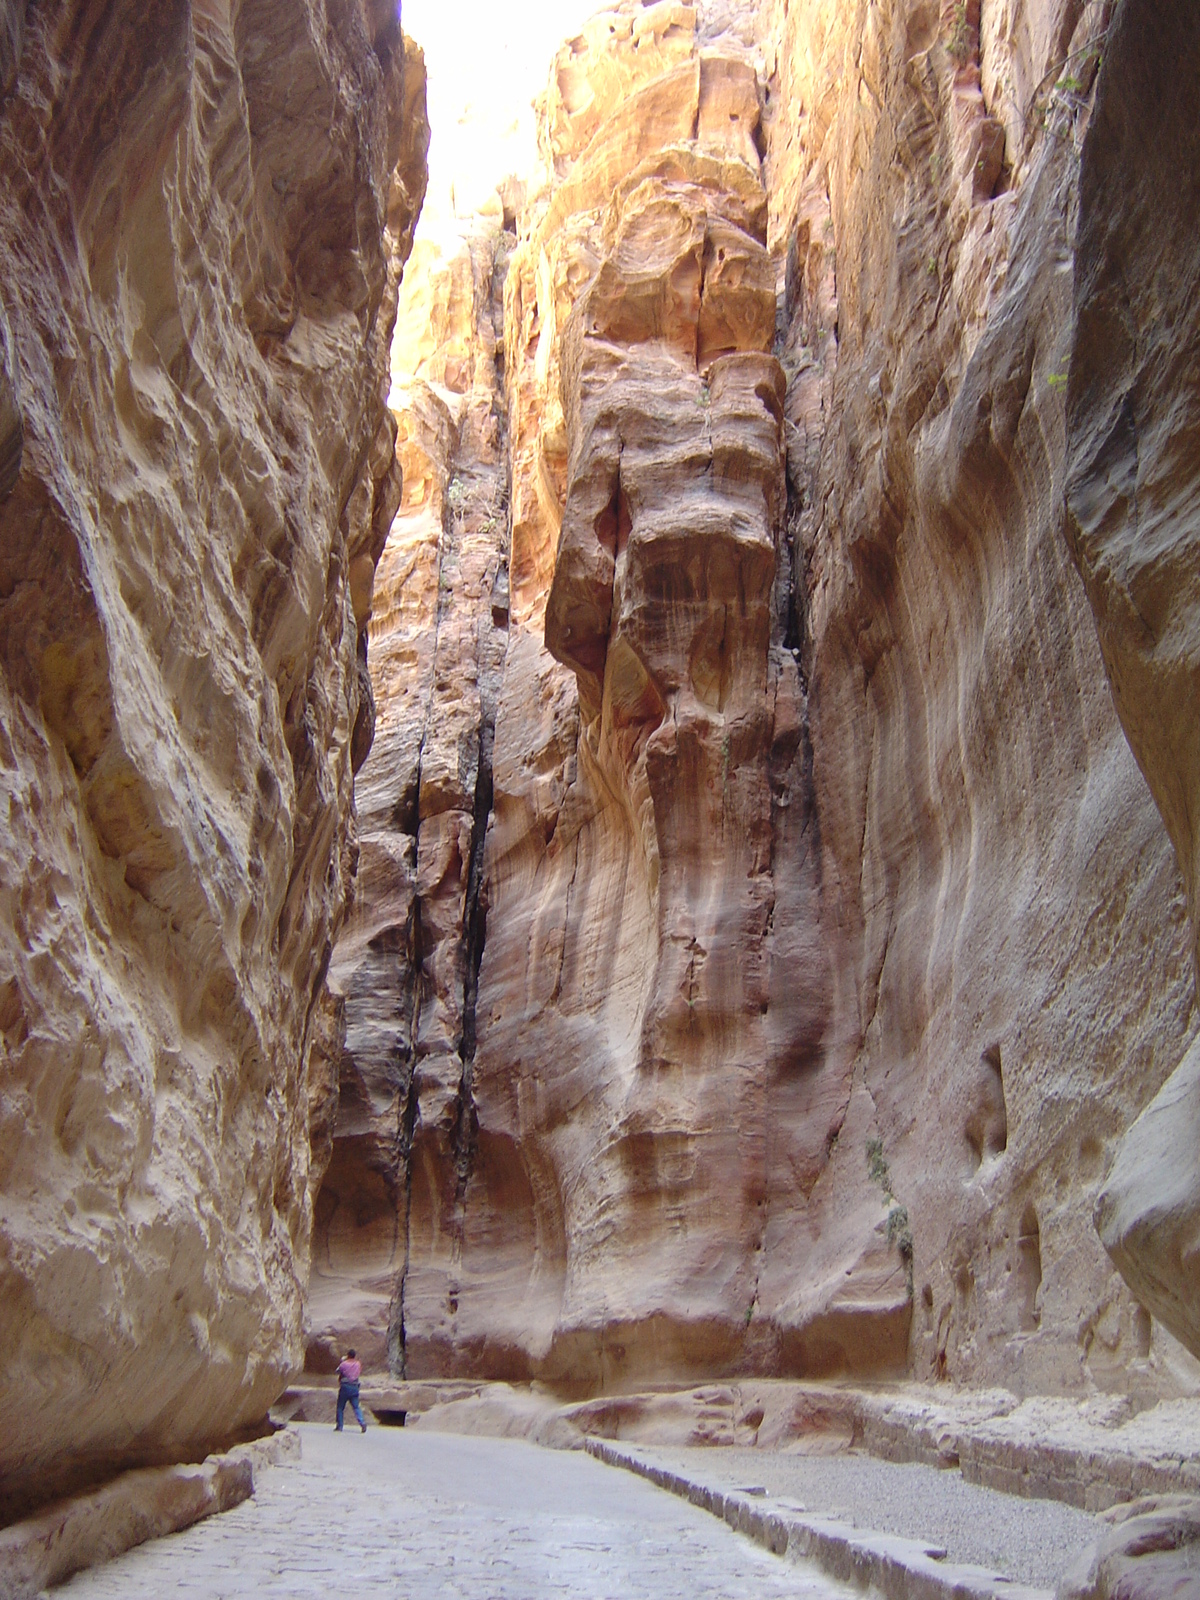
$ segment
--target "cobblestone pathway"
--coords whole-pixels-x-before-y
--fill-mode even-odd
[[[141,1547],[54,1590],[55,1600],[239,1600],[243,1597],[394,1596],[398,1600],[539,1600],[562,1596],[586,1600],[844,1600],[845,1591],[813,1569],[774,1557],[705,1514],[643,1481],[577,1453],[550,1452],[519,1442],[372,1427],[365,1437],[349,1427],[340,1437],[330,1428],[303,1426],[303,1462],[263,1472],[255,1499],[180,1534]]]

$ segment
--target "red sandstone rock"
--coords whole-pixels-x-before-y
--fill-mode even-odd
[[[797,582],[802,591],[814,809],[820,840],[820,936],[832,953],[832,1046],[852,1056],[854,1089],[845,1125],[814,1198],[815,1259],[830,1259],[836,1222],[862,1191],[864,1139],[877,1137],[913,1237],[912,1372],[1042,1392],[1093,1384],[1151,1394],[1194,1371],[1116,1278],[1090,1225],[1090,1210],[1120,1134],[1158,1089],[1193,1029],[1188,943],[1173,860],[1113,713],[1090,613],[1061,541],[1071,207],[1087,93],[1057,88],[1064,57],[1104,23],[1099,9],[1040,3],[985,11],[982,42],[970,7],[874,6],[869,16],[813,0],[788,9],[768,166],[772,248],[787,255],[788,440]],[[1006,126],[1006,154],[994,196],[981,193],[974,164],[991,132],[988,116]]]
[[[513,626],[498,705],[476,1055],[467,1097],[443,1115],[477,1129],[454,1170],[454,1246],[405,1328],[408,1371],[534,1375],[593,1389],[709,1371],[911,1370],[1037,1388],[1097,1382],[1171,1393],[1179,1353],[1121,1288],[1090,1228],[1090,1206],[1114,1139],[1163,1080],[1191,1002],[1183,931],[1165,839],[1112,714],[1086,604],[1058,538],[1065,437],[1055,338],[1070,302],[1062,208],[1074,185],[1073,101],[1042,96],[1050,115],[1026,126],[1027,99],[1072,40],[1065,7],[1026,5],[1009,38],[909,4],[858,14],[813,1],[781,20],[764,182],[751,51],[702,34],[673,5],[604,14],[556,60],[543,131],[555,178],[531,203],[506,285],[505,351],[510,404]],[[784,283],[784,432],[772,441],[775,280]],[[1146,993],[1137,948],[1159,951],[1158,989]],[[575,674],[578,692],[538,647],[543,616],[548,646]],[[433,1207],[408,1270],[438,1236]],[[867,1176],[870,1142],[882,1145],[878,1182]],[[791,474],[786,516],[779,445]]]
[[[1197,254],[1196,71],[1200,64],[1200,20],[1193,6],[1126,4],[1114,18],[1082,160],[1069,409],[1068,538],[1091,602],[1117,711],[1173,841],[1187,894],[1194,950],[1199,940],[1196,805],[1200,766],[1200,721],[1195,710],[1200,657],[1196,628],[1200,597],[1196,507],[1200,478],[1194,441],[1200,418],[1200,260]],[[1200,1070],[1195,1042],[1180,1028],[1177,1069],[1125,1140],[1096,1206],[1103,1241],[1140,1300],[1200,1356]],[[1154,962],[1148,954],[1144,976],[1152,983]]]
[[[406,56],[393,8],[341,0],[271,0],[239,8],[54,2],[5,12],[0,124],[0,285],[4,381],[0,385],[0,733],[6,825],[0,843],[0,985],[4,1056],[0,1095],[1,1516],[126,1466],[189,1459],[257,1424],[302,1354],[302,1314],[329,1060],[341,1047],[324,976],[354,870],[352,770],[370,740],[364,658],[370,578],[398,493],[384,391],[396,282],[424,185],[423,77]]]
[[[423,69],[385,4],[265,0],[229,19],[63,1],[0,17],[0,727],[9,827],[0,847],[0,1243],[2,1515],[126,1465],[177,1459],[254,1426],[297,1362],[315,1192],[310,1364],[353,1341],[376,1369],[542,1379],[577,1394],[712,1375],[900,1371],[1036,1390],[1114,1388],[1150,1400],[1196,1378],[1154,1314],[1200,1352],[1194,1276],[1196,1197],[1190,523],[1196,209],[1191,168],[1197,23],[1185,5],[1080,8],[1070,0],[974,5],[623,6],[600,14],[557,56],[542,113],[546,182],[531,184],[516,246],[497,228],[418,258],[393,356],[395,417],[382,406],[393,301],[424,185]],[[1080,206],[1069,416],[1064,391],[1075,197]],[[358,859],[359,903],[334,949]]]
[[[426,1291],[410,1241],[427,1237],[433,1254],[453,1247],[458,1175],[472,1131],[462,1109],[474,1051],[474,1007],[483,834],[490,805],[491,730],[507,632],[505,492],[495,355],[505,237],[495,231],[443,245],[419,241],[402,294],[392,360],[405,495],[376,575],[371,628],[371,663],[379,705],[375,744],[357,782],[361,852],[355,908],[335,951],[330,983],[345,1000],[346,1032],[332,1159],[316,1209],[308,1365],[331,1372],[334,1352],[353,1344],[371,1369],[402,1364],[402,1318],[426,1295],[443,1296],[439,1270]]]

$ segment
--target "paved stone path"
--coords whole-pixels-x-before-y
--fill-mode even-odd
[[[577,1452],[551,1452],[526,1443],[374,1427],[365,1434],[304,1425],[302,1462],[262,1472],[255,1499],[174,1536],[141,1547],[54,1590],[55,1600],[240,1600],[244,1597],[389,1596],[404,1600],[681,1600],[846,1600],[847,1592],[810,1567],[777,1558],[670,1494]]]

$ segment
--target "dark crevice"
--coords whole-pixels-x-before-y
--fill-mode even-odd
[[[400,1115],[398,1129],[398,1154],[403,1176],[404,1206],[404,1259],[395,1296],[392,1305],[388,1334],[388,1363],[390,1371],[403,1380],[406,1376],[405,1294],[410,1256],[410,1233],[412,1198],[412,1147],[417,1115],[417,1097],[412,1046],[407,1048],[407,1081],[400,1099]],[[415,1018],[418,985],[414,982],[410,1021]]]
[[[421,768],[419,756],[412,776],[407,784],[402,788],[393,804],[390,819],[393,825],[398,832],[416,839],[419,827],[419,801]]]
[[[805,695],[808,687],[804,662],[805,624],[805,567],[802,536],[807,497],[804,485],[795,481],[801,464],[788,459],[789,396],[786,392],[781,413],[776,415],[775,406],[768,404],[768,395],[760,390],[760,397],[780,424],[785,496],[781,534],[777,543],[776,616],[775,620],[776,636],[796,661]],[[815,305],[807,305],[800,245],[801,232],[794,233],[788,253],[783,300],[778,309],[775,354],[784,366],[789,392],[796,375],[786,364],[788,348],[798,330],[803,339],[815,335],[815,327],[805,327],[806,321],[816,325]],[[803,230],[805,259],[808,254],[808,225]]]
[[[996,1042],[982,1052],[976,1078],[968,1103],[968,1114],[964,1129],[966,1140],[972,1151],[974,1169],[978,1170],[985,1160],[1001,1155],[1007,1150],[1008,1126],[1006,1099],[1004,1091],[1000,1046]]]
[[[485,710],[481,719],[478,766],[474,802],[473,828],[466,900],[464,911],[465,953],[462,1054],[465,1062],[473,1061],[476,1048],[476,1008],[479,976],[486,935],[486,896],[482,891],[484,854],[487,830],[493,799],[493,775],[494,713]]]
[[[487,898],[484,869],[487,833],[493,802],[493,758],[497,689],[491,678],[503,660],[505,635],[511,619],[509,559],[511,547],[510,478],[496,483],[483,467],[473,470],[461,438],[451,454],[437,564],[437,605],[433,647],[433,683],[425,712],[416,777],[410,789],[397,800],[396,817],[411,818],[411,833],[419,840],[421,820],[421,769],[427,739],[437,740],[435,702],[442,691],[442,624],[458,606],[464,540],[505,530],[486,610],[478,620],[475,644],[480,698],[477,755],[458,965],[461,988],[461,1030],[454,1046],[460,1065],[454,1120],[447,1139],[443,1129],[422,1130],[422,1163],[432,1157],[445,1205],[446,1157],[453,1165],[454,1203],[445,1220],[447,1234],[457,1237],[456,1258],[461,1261],[467,1191],[474,1163],[479,1129],[473,1091],[473,1067],[477,1044],[477,1001],[487,928]],[[414,1142],[420,1119],[411,1068],[401,1113],[400,1155],[405,1171],[404,1267],[395,1302],[394,1331],[388,1346],[392,1370],[407,1377],[406,1284],[412,1257],[411,1227]],[[420,901],[416,900],[412,963],[414,974],[412,1015],[409,1022],[410,1056],[415,1070],[421,995],[433,993],[433,976],[424,972],[425,959],[434,956],[433,942],[426,951],[420,936]],[[493,272],[492,301],[502,305],[503,274],[498,262]],[[457,1311],[458,1283],[452,1268],[447,1303],[452,1317]],[[500,435],[504,460],[505,413],[502,406],[492,408]],[[499,342],[494,355],[497,377],[503,380],[504,348]],[[467,739],[459,755],[461,771],[470,757]],[[456,495],[452,491],[456,483],[466,492]],[[493,330],[502,339],[502,326]]]
[[[1039,1219],[1033,1204],[1029,1202],[1024,1209],[1019,1228],[1017,1242],[1016,1284],[1017,1288],[1019,1327],[1024,1332],[1032,1333],[1038,1329],[1041,1319],[1041,1306],[1039,1297],[1042,1281],[1042,1268]]]
[[[631,509],[621,481],[620,460],[618,455],[616,479],[610,501],[595,519],[594,528],[597,539],[614,560],[618,561],[627,547],[632,527]]]
[[[493,582],[491,600],[491,614],[493,627],[498,630],[507,630],[510,624],[511,608],[510,583],[508,563],[506,559],[500,566]]]
[[[423,944],[420,899],[415,897],[409,915],[405,938],[408,955],[409,981],[405,1007],[403,1037],[397,1048],[396,1080],[398,1092],[399,1114],[397,1127],[395,1169],[402,1174],[404,1198],[404,1259],[389,1321],[388,1342],[388,1365],[394,1376],[405,1377],[405,1347],[404,1302],[409,1259],[412,1192],[412,1148],[417,1116],[417,1098],[415,1064],[415,1040],[419,1019],[421,988],[420,974]]]
[[[788,482],[787,503],[784,522],[781,556],[785,572],[783,602],[783,646],[796,660],[804,684],[803,649],[804,638],[803,589],[798,580],[800,542],[799,537],[804,499]]]
[[[458,1115],[453,1137],[455,1155],[457,1199],[460,1207],[464,1201],[477,1139],[478,1119],[473,1096],[473,1066],[477,1042],[476,1012],[480,971],[486,938],[487,897],[483,890],[483,870],[487,831],[493,800],[493,754],[495,711],[486,706],[482,709],[470,857],[464,917],[464,963],[463,1030],[460,1048],[462,1067],[458,1098]]]
[[[701,250],[700,265],[700,278],[697,299],[698,312],[694,340],[694,359],[697,372],[701,371],[702,352],[701,345],[701,333],[703,325],[703,305],[706,277],[708,242],[706,237]]]
[[[423,945],[421,897],[414,893],[406,930],[409,981],[401,1042],[398,1048],[399,1113],[396,1140],[397,1167],[403,1174],[404,1204],[404,1258],[389,1320],[388,1343],[388,1364],[392,1374],[402,1379],[406,1377],[405,1297],[411,1250],[412,1151],[418,1112],[416,1076],[416,1043],[419,1026],[422,989]],[[397,797],[391,817],[400,831],[413,839],[413,864],[415,869],[419,848],[421,782],[424,751],[429,734],[432,694],[431,690],[412,780]],[[433,657],[436,664],[442,609],[442,575],[445,552],[445,528],[438,544],[438,606],[435,618]]]
[[[456,1196],[460,1227],[466,1225],[463,1213],[478,1137],[478,1117],[473,1094],[473,1066],[477,1045],[477,1005],[480,973],[486,940],[488,899],[484,882],[484,868],[487,833],[493,805],[493,757],[497,704],[493,693],[481,683],[478,754],[473,805],[471,843],[463,918],[463,987],[462,1032],[459,1048],[462,1066],[458,1095],[458,1108],[452,1143],[455,1160]],[[504,482],[498,509],[505,517],[507,540],[492,586],[491,619],[494,630],[506,631],[510,614],[508,561],[511,544],[510,481]],[[484,651],[480,643],[481,667]]]

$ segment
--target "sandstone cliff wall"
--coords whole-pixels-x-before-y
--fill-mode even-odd
[[[345,998],[346,1038],[333,1157],[317,1203],[309,1366],[332,1371],[333,1346],[352,1342],[371,1366],[402,1365],[405,1310],[421,1299],[420,1275],[407,1273],[411,1238],[453,1234],[459,1184],[472,1136],[469,1108],[478,962],[482,947],[481,870],[491,795],[492,740],[507,628],[507,472],[498,370],[507,236],[495,226],[472,236],[418,242],[402,294],[392,360],[405,495],[376,575],[370,656],[379,704],[375,743],[357,783],[361,855],[356,906],[336,950],[330,983]]]
[[[390,1091],[360,1115],[359,1057],[343,1068],[343,1128],[374,1130],[379,1239],[372,1315],[397,1371],[537,1378],[586,1391],[730,1372],[896,1372],[1037,1390],[1117,1388],[1147,1399],[1195,1381],[1186,1356],[1122,1283],[1092,1226],[1092,1208],[1120,1137],[1161,1087],[1194,1033],[1187,907],[1170,843],[1114,713],[1092,616],[1061,532],[1078,162],[1110,10],[1069,0],[935,6],[924,0],[698,9],[666,0],[602,12],[556,57],[541,115],[547,176],[522,215],[504,290],[512,616],[468,750],[493,744],[490,786],[477,787],[471,839],[490,805],[478,901],[462,866],[429,884],[438,937],[413,953],[421,815],[379,929],[360,1014]],[[472,639],[468,675],[493,662],[486,582],[443,614],[402,587],[424,661],[446,631]],[[402,1020],[413,983],[435,998],[448,959],[465,999],[484,932],[470,1037],[456,998],[425,1042]],[[342,1297],[359,1282],[347,1207]],[[388,793],[412,794],[413,735]],[[461,781],[445,809],[467,822]],[[452,549],[454,518],[428,536]]]
[[[195,1456],[257,1423],[299,1360],[313,1199],[326,1154],[340,1021],[324,979],[354,873],[353,772],[369,748],[372,716],[365,650],[373,571],[400,495],[385,385],[396,288],[424,185],[423,79],[418,55],[407,58],[394,6],[359,0],[262,0],[240,5],[55,3],[0,6],[0,494],[0,738],[6,823],[0,839],[0,1171],[1,1515],[128,1464]]]
[[[1113,713],[1091,617],[1061,536],[1071,272],[1079,151],[1108,8],[1065,4],[958,8],[883,4],[847,8],[791,7],[781,47],[775,227],[791,252],[788,347],[799,370],[789,392],[797,561],[803,580],[816,813],[821,827],[824,926],[837,941],[838,1031],[855,1043],[854,1091],[830,1174],[834,1194],[842,1146],[848,1195],[864,1136],[880,1137],[914,1236],[914,1370],[1036,1389],[1084,1383],[1153,1389],[1174,1352],[1120,1282],[1091,1227],[1091,1210],[1118,1136],[1160,1085],[1193,1027],[1184,910],[1174,860]]]
[[[1091,602],[1117,711],[1165,821],[1183,873],[1194,943],[1198,937],[1196,799],[1199,772],[1196,703],[1198,589],[1197,576],[1200,392],[1200,259],[1196,246],[1197,71],[1200,66],[1200,18],[1191,6],[1126,4],[1113,20],[1092,123],[1083,148],[1069,393],[1068,537]],[[1200,1343],[1200,1061],[1194,1040],[1171,1077],[1125,1140],[1096,1210],[1100,1233],[1137,1294],[1199,1356]]]

